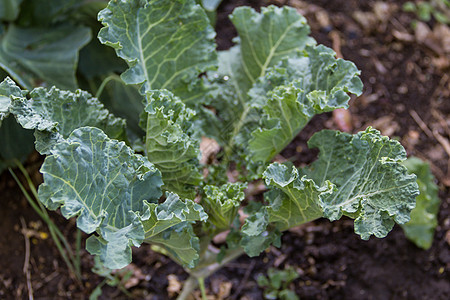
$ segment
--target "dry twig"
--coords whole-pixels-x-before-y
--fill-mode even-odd
[[[254,268],[255,264],[255,260],[251,260],[251,262],[246,271],[242,280],[240,284],[231,298],[232,299],[237,299],[240,293],[244,287],[250,275]]]
[[[419,126],[425,133],[428,137],[433,138],[433,134],[426,124],[425,124],[415,110],[410,110],[410,114],[412,117],[416,122]]]
[[[29,239],[27,226],[25,221],[23,217],[21,215],[20,220],[22,227],[22,231],[21,231],[24,237],[25,243],[25,257],[24,261],[23,272],[26,276],[28,292],[29,296],[29,300],[33,300],[34,299],[33,294],[33,289],[31,283],[31,274],[29,266],[30,260],[30,241]]]

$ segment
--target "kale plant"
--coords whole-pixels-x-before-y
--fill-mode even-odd
[[[39,199],[50,210],[60,209],[65,218],[77,217],[77,227],[90,235],[86,247],[91,254],[98,256],[105,267],[112,269],[122,268],[132,261],[132,248],[148,242],[184,267],[191,276],[179,298],[185,298],[194,286],[229,261],[245,253],[255,257],[272,244],[279,247],[283,231],[320,218],[338,220],[344,215],[353,219],[355,231],[363,239],[386,236],[396,223],[406,223],[419,193],[415,175],[409,175],[402,163],[407,154],[399,142],[389,139],[370,127],[354,135],[331,130],[320,131],[311,138],[307,145],[320,150],[319,158],[308,167],[296,168],[292,164],[273,162],[276,155],[284,149],[315,115],[348,107],[349,94],[360,95],[363,87],[356,67],[352,62],[335,58],[335,53],[308,36],[310,31],[305,19],[292,8],[269,6],[259,13],[248,7],[237,7],[230,17],[238,33],[234,47],[225,51],[215,51],[215,33],[203,8],[193,0],[112,0],[97,16],[103,26],[97,35],[100,43],[112,47],[127,66],[119,77],[113,73],[123,69],[121,62],[98,50],[106,48],[94,41],[86,47],[87,59],[80,59],[78,83],[91,91],[74,90],[77,83],[73,73],[61,68],[60,60],[68,59],[73,66],[73,52],[89,41],[89,30],[79,28],[80,37],[60,34],[56,40],[40,44],[41,56],[28,56],[9,66],[11,54],[20,56],[20,52],[0,52],[0,65],[21,87],[8,77],[0,85],[0,121],[11,115],[23,128],[34,131],[36,149],[46,157],[41,170],[45,181],[39,188]],[[3,37],[2,45],[10,45],[8,38],[19,37],[30,41],[36,34],[10,24]],[[204,136],[220,145],[220,153],[201,159],[200,143]],[[251,200],[249,186],[259,180],[264,180],[266,188],[261,201]],[[212,242],[216,234],[228,232],[225,245],[218,249]],[[66,56],[54,57],[51,50],[66,48]],[[36,52],[35,43],[21,50]],[[100,76],[106,68],[110,76]],[[57,75],[72,73],[70,78]]]

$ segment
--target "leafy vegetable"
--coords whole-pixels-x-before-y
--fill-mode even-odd
[[[321,186],[328,180],[336,186],[334,193],[324,195],[320,202],[325,216],[332,221],[338,219],[344,214],[355,219],[355,230],[363,239],[367,239],[373,234],[378,237],[384,237],[392,228],[395,222],[402,224],[409,221],[409,214],[415,205],[415,198],[418,194],[418,188],[415,175],[409,175],[401,162],[406,159],[406,152],[399,142],[380,135],[378,131],[368,128],[367,130],[356,135],[324,130],[314,135],[307,144],[311,147],[318,147],[321,152],[318,160],[309,167],[303,170],[307,176],[311,178]]]
[[[210,25],[206,15],[200,6],[196,5],[194,0],[169,1],[163,0],[155,0],[147,1],[134,0],[130,1],[111,1],[106,9],[102,10],[99,14],[99,19],[105,27],[99,32],[99,38],[101,42],[114,48],[119,56],[129,64],[130,68],[121,76],[126,84],[143,84],[143,92],[152,89],[168,89],[178,96],[185,102],[193,101],[198,95],[201,82],[197,77],[198,74],[214,67],[215,62],[214,39],[215,34]]]
[[[74,93],[67,91],[62,91],[54,87],[49,90],[41,88],[37,88],[29,93],[30,100],[23,97],[17,97],[13,99],[11,111],[16,117],[19,124],[26,129],[37,129],[36,134],[36,149],[43,154],[47,154],[50,149],[63,138],[68,137],[71,132],[75,129],[84,126],[95,126],[103,130],[111,137],[118,138],[122,136],[125,124],[123,120],[115,117],[110,114],[97,99],[93,98],[89,93],[78,90]]]
[[[432,244],[435,229],[438,223],[437,219],[440,203],[438,196],[438,187],[434,182],[434,178],[427,163],[415,157],[410,157],[402,163],[407,167],[409,173],[417,174],[417,182],[419,186],[420,195],[417,198],[417,203],[415,208],[411,212],[411,220],[405,224],[401,225],[407,238],[414,242],[419,247],[425,249],[429,249]]]
[[[319,45],[310,36],[305,19],[292,8],[269,6],[259,13],[248,7],[237,8],[230,17],[239,34],[230,50],[215,52],[214,31],[203,8],[193,0],[111,0],[108,5],[70,2],[55,4],[42,28],[20,27],[37,21],[33,16],[27,24],[25,15],[35,16],[34,5],[20,11],[16,20],[8,25],[1,37],[0,64],[21,86],[31,91],[23,91],[8,77],[0,85],[0,121],[9,122],[35,132],[36,150],[47,156],[41,169],[45,179],[39,190],[39,199],[50,209],[59,209],[66,218],[77,217],[77,226],[88,234],[87,249],[108,268],[121,268],[131,262],[131,247],[147,243],[169,256],[202,282],[204,278],[245,251],[251,256],[257,255],[271,245],[280,246],[282,232],[292,227],[323,217],[336,220],[345,215],[355,219],[355,231],[365,240],[372,235],[383,238],[396,222],[402,224],[408,221],[419,191],[413,175],[409,175],[402,163],[406,157],[403,147],[371,128],[354,135],[327,130],[314,134],[308,145],[321,151],[319,157],[311,166],[298,169],[289,164],[272,163],[273,158],[289,144],[314,115],[348,106],[349,94],[360,95],[363,88],[354,63],[335,58],[333,50]],[[101,7],[98,17],[103,26],[98,35],[101,43],[93,42],[81,50],[98,26],[88,18]],[[200,156],[212,152],[199,149],[203,135],[217,141],[215,154],[200,160]],[[245,189],[263,179],[268,190],[262,198]],[[212,241],[218,233],[227,234],[226,244],[217,249]],[[70,17],[71,22],[63,24],[53,15],[54,10]],[[111,64],[90,65],[103,56]],[[119,58],[111,58],[112,52],[103,52],[106,46],[113,48]],[[77,80],[88,91],[76,90]],[[28,44],[12,43],[20,38]],[[75,73],[79,52],[82,57]]]
[[[362,83],[358,76],[359,72],[353,63],[340,59],[335,60],[335,53],[330,49],[320,45],[316,47],[307,46],[304,53],[300,56],[282,60],[276,67],[269,69],[250,92],[253,97],[252,101],[265,112],[265,116],[255,125],[249,145],[253,160],[262,161],[267,161],[286,147],[289,142],[294,138],[313,116],[320,113],[331,111],[337,108],[347,108],[350,97],[346,93],[352,93],[358,95],[362,93]]]
[[[49,209],[55,209],[61,207],[62,214],[67,218],[78,215],[77,226],[88,234],[98,230],[102,237],[91,236],[86,244],[89,252],[99,255],[107,267],[114,268],[122,268],[131,261],[131,245],[139,246],[145,238],[143,225],[139,220],[139,216],[144,214],[146,205],[143,200],[154,202],[158,200],[161,195],[161,188],[162,182],[160,173],[146,158],[136,154],[122,142],[109,139],[100,129],[89,127],[82,127],[73,131],[67,139],[58,143],[51,151],[41,169],[44,176],[44,182],[39,189],[39,197]]]
[[[182,195],[191,196],[195,196],[193,188],[200,183],[202,177],[198,169],[199,143],[195,136],[192,119],[195,114],[193,110],[186,108],[182,101],[166,90],[155,91],[146,94],[145,112],[141,126],[146,131],[145,144],[145,148],[148,158],[152,162],[161,170],[165,184],[165,189],[174,191]]]

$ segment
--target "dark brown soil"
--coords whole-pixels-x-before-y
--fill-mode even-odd
[[[345,219],[331,223],[325,220],[320,220],[285,233],[281,249],[271,248],[256,258],[242,257],[224,268],[206,281],[208,293],[218,299],[262,299],[262,291],[255,282],[259,274],[266,274],[269,267],[282,268],[293,266],[301,276],[289,286],[303,299],[448,299],[450,294],[450,236],[449,157],[444,148],[442,138],[449,140],[448,122],[450,111],[449,70],[436,63],[436,49],[420,41],[399,38],[397,31],[415,36],[409,24],[414,16],[401,11],[400,6],[405,1],[383,1],[396,11],[366,28],[357,22],[353,14],[359,11],[372,13],[376,1],[338,0],[291,1],[272,1],[278,5],[286,3],[297,7],[304,13],[312,29],[312,35],[321,43],[340,51],[345,59],[352,60],[362,72],[365,93],[351,102],[349,131],[356,132],[372,124],[386,135],[399,138],[409,154],[418,156],[430,162],[440,188],[441,208],[433,246],[427,251],[419,249],[406,239],[398,226],[386,238],[363,241],[353,233],[352,221]],[[36,299],[87,299],[92,291],[104,279],[90,271],[93,265],[93,258],[82,249],[82,283],[78,284],[73,280],[51,239],[39,234],[48,232],[39,217],[28,204],[9,173],[5,172],[0,177],[0,226],[2,230],[0,237],[0,299],[28,299],[27,278],[23,271],[25,256],[25,241],[22,231],[24,224],[32,233],[30,240],[30,275],[28,282]],[[167,299],[176,295],[177,285],[188,277],[183,270],[164,256],[151,251],[149,245],[134,250],[134,261],[129,269],[133,276],[124,282],[130,294],[126,296],[119,288],[104,286],[102,299]],[[332,114],[325,114],[316,117],[281,155],[299,165],[311,162],[317,153],[307,149],[306,142],[313,133],[323,128],[343,129]],[[226,16],[236,5],[250,5],[256,8],[270,1],[230,0],[220,5],[217,25],[219,50],[232,46],[231,38],[236,34]],[[50,215],[71,242],[75,241],[74,222],[68,222],[55,212]],[[37,184],[40,180],[37,170],[40,158],[32,158],[26,163]]]

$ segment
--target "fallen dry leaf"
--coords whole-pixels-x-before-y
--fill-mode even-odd
[[[399,128],[399,124],[395,121],[394,120],[394,116],[384,116],[375,120],[371,122],[371,126],[379,130],[382,134],[383,135],[388,136],[392,136]],[[366,127],[369,126],[368,124]]]
[[[211,279],[211,287],[212,291],[215,295],[214,299],[213,297],[212,299],[218,300],[229,299],[231,291],[232,286],[231,282],[227,281],[225,277],[214,277],[212,278]]]
[[[391,33],[397,39],[404,42],[413,42],[415,39],[415,37],[407,32],[397,30],[393,29]]]
[[[375,30],[380,31],[385,31],[387,22],[391,19],[393,13],[397,10],[397,6],[394,4],[387,3],[384,1],[377,1],[373,6],[373,10],[368,12],[358,11],[354,12],[352,16],[355,21],[360,24],[363,29],[367,32],[371,32]]]
[[[227,231],[222,232],[213,237],[213,242],[216,244],[222,244],[226,242],[226,239],[230,231],[231,230],[227,230]]]
[[[373,6],[373,11],[378,20],[383,23],[388,21],[391,17],[393,13],[397,11],[398,7],[394,4],[385,2],[386,1],[377,1]]]
[[[173,297],[181,291],[182,287],[182,285],[177,276],[173,274],[167,275],[168,283],[167,291],[169,295],[169,297]]]
[[[213,158],[220,150],[221,148],[217,141],[213,139],[205,137],[202,137],[200,144],[200,148],[201,156],[200,163],[203,164],[208,164]]]
[[[119,270],[114,271],[113,273],[118,275],[121,279],[122,280],[128,276],[130,277],[123,282],[123,286],[127,289],[129,289],[133,287],[138,285],[141,281],[145,280],[147,281],[151,279],[151,275],[145,275],[140,268],[135,265],[136,264],[131,263],[124,268]]]
[[[333,111],[332,116],[333,116],[333,120],[338,129],[345,132],[350,132],[353,130],[352,117],[351,113],[348,110],[341,108]]]
[[[356,22],[360,24],[363,29],[366,33],[370,32],[376,28],[378,21],[376,15],[371,12],[367,12],[357,11],[352,14],[352,16]]]

